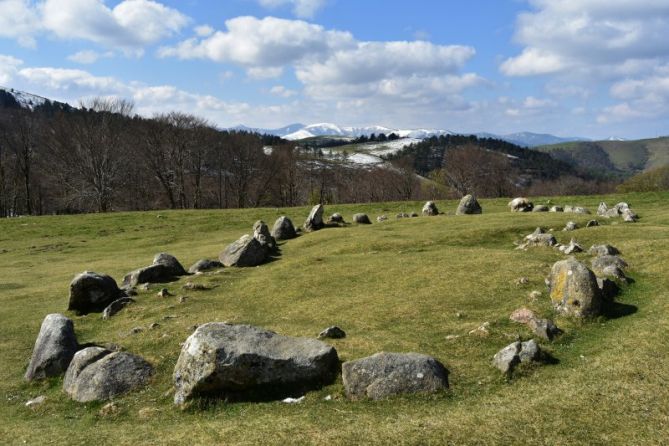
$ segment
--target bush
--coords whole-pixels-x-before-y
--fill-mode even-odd
[[[669,190],[669,165],[658,168],[637,174],[624,182],[617,187],[617,191],[622,193],[633,192],[652,192]]]

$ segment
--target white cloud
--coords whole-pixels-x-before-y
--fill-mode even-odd
[[[626,79],[616,83],[610,89],[611,96],[621,102],[605,108],[598,117],[598,122],[603,123],[628,121],[642,118],[669,119],[669,64],[657,68],[653,74],[637,79]]]
[[[328,31],[321,26],[297,20],[288,20],[271,17],[260,19],[244,16],[225,21],[227,31],[218,31],[206,38],[201,39],[193,38],[182,42],[175,47],[164,47],[159,50],[159,57],[177,57],[181,59],[208,59],[218,62],[231,62],[248,68],[265,67],[280,67],[306,59],[322,57],[339,48],[354,45],[354,39],[348,32]]]
[[[294,96],[298,94],[297,91],[289,89],[282,85],[275,85],[277,86],[273,86],[270,90],[270,94],[281,97],[285,98],[289,98]]]
[[[586,72],[604,67],[611,67],[625,63],[630,60],[648,60],[669,57],[669,41],[665,32],[669,27],[669,3],[665,0],[646,0],[642,2],[635,0],[529,0],[535,11],[519,15],[515,39],[525,47],[520,55],[505,60],[501,66],[502,72],[510,76],[523,76],[563,72],[573,70]]]
[[[41,33],[50,33],[62,39],[79,39],[94,42],[112,48],[138,53],[143,47],[157,42],[176,33],[189,23],[190,19],[175,9],[151,0],[123,0],[113,8],[108,7],[102,0],[46,0],[39,2],[24,0],[1,0],[0,5],[0,36],[14,38],[23,44],[35,46],[35,36]]]
[[[194,29],[196,35],[200,37],[207,37],[214,33],[215,31],[216,30],[212,27],[208,25],[199,25],[201,26],[196,26]]]
[[[92,64],[96,62],[102,58],[110,58],[114,56],[113,52],[109,52],[101,53],[91,50],[82,50],[67,57],[68,60],[81,64]]]
[[[14,77],[19,68],[24,62],[12,56],[4,55],[0,55],[0,85],[8,85]]]
[[[327,4],[327,0],[258,0],[263,7],[274,8],[281,6],[288,5],[292,6],[294,14],[298,17],[303,18],[313,18],[317,12]]]
[[[101,77],[95,76],[84,70],[46,67],[31,67],[19,70],[17,75],[31,84],[56,91],[70,91],[75,94],[81,94],[106,95],[116,93],[121,93],[130,91],[124,84],[112,77]]]

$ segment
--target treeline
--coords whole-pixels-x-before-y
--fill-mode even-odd
[[[0,109],[0,216],[158,209],[237,208],[265,206],[280,207],[302,205],[312,203],[363,202],[416,199],[433,194],[433,190],[424,187],[410,168],[356,168],[340,160],[327,158],[319,151],[307,150],[274,136],[219,130],[204,120],[188,114],[178,113],[161,114],[150,119],[134,115],[132,104],[122,100],[94,99],[77,108],[65,109],[54,107],[31,110],[15,107]]]

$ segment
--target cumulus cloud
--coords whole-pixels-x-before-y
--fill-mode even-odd
[[[634,0],[529,0],[535,11],[520,14],[517,21],[516,40],[525,46],[520,55],[509,58],[502,63],[501,69],[504,74],[511,76],[522,76],[564,72],[568,70],[588,71],[600,67],[619,65],[631,60],[650,60],[669,56],[669,40],[666,36],[666,30],[669,26],[669,2],[662,0],[648,0],[641,2]]]
[[[189,23],[190,19],[178,11],[152,0],[123,0],[113,8],[108,7],[102,0],[46,0],[39,2],[24,0],[2,0],[0,4],[0,36],[14,38],[23,44],[35,46],[35,36],[40,33],[49,33],[63,39],[79,39],[94,42],[105,46],[122,50],[138,52],[145,46],[155,43],[178,32]]]
[[[637,79],[626,79],[613,84],[610,90],[611,96],[621,102],[605,108],[598,117],[598,122],[603,123],[628,121],[632,119],[647,118],[669,118],[669,64],[657,68],[653,74]]]
[[[317,12],[325,6],[328,0],[259,0],[259,2],[263,7],[274,8],[281,6],[288,5],[292,6],[294,14],[298,17],[303,18],[313,18]]]
[[[294,96],[297,95],[297,91],[290,89],[289,89],[282,85],[275,85],[277,86],[273,86],[270,90],[270,94],[276,96],[285,98],[289,98]]]
[[[82,50],[71,55],[66,58],[69,60],[81,64],[92,64],[96,62],[102,58],[110,58],[114,56],[113,52],[109,52],[101,53],[91,50]]]
[[[6,55],[0,55],[0,85],[8,85],[18,70],[18,69],[24,62],[12,56]]]

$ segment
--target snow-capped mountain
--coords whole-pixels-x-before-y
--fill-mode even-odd
[[[37,95],[13,89],[0,86],[0,108],[14,108],[18,107],[33,110],[38,107],[49,106],[55,107],[62,110],[71,108],[68,104],[55,101]]]
[[[574,137],[560,137],[548,134],[541,134],[529,132],[517,132],[519,133],[514,133],[502,135],[487,133],[477,133],[476,136],[480,138],[492,138],[499,139],[524,147],[534,147],[544,145],[556,144],[568,142],[581,141],[588,141],[588,138]]]
[[[396,129],[383,126],[347,127],[342,127],[332,123],[317,123],[309,125],[295,124],[277,129],[270,129],[252,128],[242,125],[231,128],[230,130],[234,130],[251,131],[279,136],[288,140],[297,140],[321,136],[329,136],[347,138],[357,138],[363,136],[369,136],[373,134],[384,134],[389,135],[393,132],[402,138],[411,138],[422,139],[433,136],[452,134],[450,131],[438,129]]]

